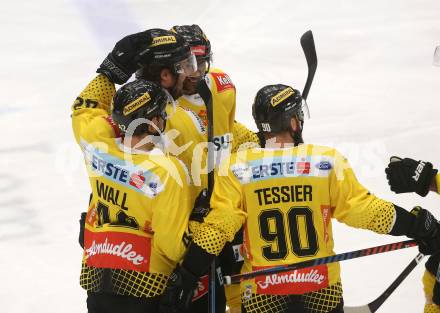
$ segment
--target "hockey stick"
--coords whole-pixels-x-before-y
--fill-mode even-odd
[[[413,270],[422,260],[425,256],[423,254],[419,253],[407,266],[391,284],[381,295],[371,302],[367,304],[361,306],[349,307],[351,306],[344,307],[344,313],[373,313],[377,311],[381,306],[395,290],[407,277]]]
[[[308,67],[308,74],[307,78],[302,94],[303,99],[307,99],[310,88],[313,81],[314,77],[317,67],[317,57],[314,40],[313,35],[311,30],[306,31],[301,37],[300,41],[305,55]]]
[[[305,261],[288,265],[284,265],[258,270],[251,272],[230,276],[225,276],[224,279],[226,285],[237,284],[244,280],[251,279],[260,276],[269,275],[283,272],[326,264],[336,262],[348,260],[363,257],[397,250],[417,246],[416,242],[413,240],[408,240],[399,242],[378,246],[363,249],[334,255]]]
[[[438,66],[440,66],[440,46],[437,46],[435,49],[433,59],[433,65]]]
[[[208,174],[208,200],[211,197],[213,189],[214,183],[214,152],[212,147],[213,139],[213,123],[214,125],[212,102],[212,94],[209,88],[205,79],[201,79],[197,85],[197,91],[203,100],[206,106],[207,112],[207,119],[208,123],[207,128],[208,150],[208,158],[207,162]],[[216,309],[215,302],[215,294],[216,264],[215,258],[210,267],[209,284],[209,313],[215,313]]]

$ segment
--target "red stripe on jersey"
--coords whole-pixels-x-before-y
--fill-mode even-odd
[[[103,118],[110,124],[111,128],[112,127],[115,134],[115,137],[122,137],[122,135],[120,131],[118,126],[116,124],[111,117],[112,116],[108,116]]]

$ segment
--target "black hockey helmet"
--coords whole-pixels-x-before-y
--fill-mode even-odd
[[[190,46],[192,53],[196,56],[197,62],[197,70],[198,71],[189,76],[200,77],[204,75],[209,71],[212,60],[211,44],[209,40],[199,25],[194,24],[190,25],[172,26],[174,27],[170,30],[182,36]]]
[[[124,85],[118,90],[113,98],[112,107],[112,118],[123,134],[128,130],[130,123],[139,118],[143,118],[151,120],[154,117],[162,117],[165,121],[166,117],[165,109],[167,104],[171,102],[170,96],[166,91],[156,84],[143,79],[139,79]],[[133,135],[139,135],[143,133],[148,133],[148,124],[142,123],[135,128]]]
[[[202,58],[210,61],[212,55],[211,48],[211,44],[209,40],[199,25],[194,24],[190,25],[172,26],[171,31],[180,35],[181,35],[190,46],[191,50],[197,59]]]
[[[189,45],[182,36],[170,31],[162,29],[150,29],[152,39],[151,44],[140,54],[140,61],[142,68],[136,73],[138,78],[142,78],[147,77],[144,72],[149,70],[160,69],[166,67],[173,71],[176,74],[189,74],[195,71],[197,66],[195,57],[192,52]]]
[[[255,122],[260,132],[265,133],[278,133],[284,131],[290,131],[290,121],[293,115],[295,114],[300,123],[301,130],[302,128],[304,120],[303,105],[303,100],[300,91],[286,85],[278,84],[276,85],[268,85],[262,88],[258,91],[253,104],[252,111]]]

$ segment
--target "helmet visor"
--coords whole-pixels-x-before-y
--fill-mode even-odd
[[[188,76],[192,74],[197,71],[197,61],[195,55],[191,53],[189,57],[185,59],[174,64],[174,66],[176,73],[181,74]]]
[[[306,100],[304,99],[302,99],[301,105],[301,109],[303,116],[303,120],[308,119],[306,120],[310,119],[310,113],[308,105]]]
[[[205,75],[209,72],[211,60],[209,55],[205,57],[196,57],[197,61],[197,70],[193,73],[189,75],[189,77],[196,78],[197,78],[201,77]]]

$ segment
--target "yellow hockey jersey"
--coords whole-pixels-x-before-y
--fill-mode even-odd
[[[235,115],[236,101],[236,92],[235,87],[228,75],[219,69],[212,68],[205,77],[207,84],[210,89],[212,96],[213,120],[213,142],[215,149],[215,153],[216,165],[219,165],[223,159],[229,155],[233,140],[233,131]],[[194,112],[200,117],[205,125],[208,123],[206,105],[198,93],[191,95],[183,95],[178,100],[178,105]]]
[[[440,174],[437,174],[436,177],[437,193],[439,193],[440,195]]]
[[[305,144],[294,148],[272,149],[250,149],[232,155],[230,160],[224,162],[216,181],[211,201],[212,210],[193,237],[194,242],[211,254],[218,254],[226,241],[230,241],[244,223],[244,255],[245,263],[241,272],[246,272],[267,267],[293,263],[326,256],[334,255],[331,218],[335,218],[341,222],[357,228],[369,229],[378,233],[387,233],[392,229],[395,213],[393,204],[380,199],[373,195],[358,182],[347,160],[333,148]],[[311,268],[273,275],[260,277],[241,283],[243,297],[252,294],[275,295],[303,294],[316,291],[329,286],[337,286],[340,279],[340,270],[338,262]]]
[[[161,293],[166,284],[166,278],[181,259],[185,250],[184,242],[187,238],[188,221],[193,205],[190,191],[189,178],[186,168],[177,158],[165,155],[162,151],[157,149],[147,152],[128,148],[123,143],[124,138],[118,137],[117,128],[108,116],[109,102],[114,93],[114,88],[105,76],[100,75],[91,82],[76,100],[72,108],[72,125],[75,137],[83,152],[93,194],[85,225],[84,261],[81,283],[86,290],[99,291],[99,274],[90,274],[97,269],[112,269],[112,291],[119,294],[139,296],[154,296]]]

